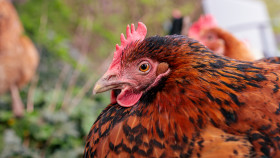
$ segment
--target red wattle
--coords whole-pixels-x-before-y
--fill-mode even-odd
[[[124,90],[117,96],[117,100],[118,104],[124,107],[130,107],[134,105],[138,102],[142,95],[142,92],[138,93],[135,93],[131,90]]]

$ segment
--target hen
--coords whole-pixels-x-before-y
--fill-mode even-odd
[[[189,37],[193,38],[199,41],[213,51],[218,54],[226,56],[231,58],[240,60],[251,61],[255,60],[254,56],[245,43],[239,40],[230,33],[223,29],[217,26],[217,24],[213,16],[209,15],[204,15],[206,16],[201,16],[200,19],[191,26],[188,33]]]
[[[250,62],[240,61],[216,55],[210,50],[198,42],[185,36],[175,35],[162,37],[156,36],[145,38],[147,30],[143,23],[139,23],[136,32],[133,25],[127,27],[127,39],[121,34],[121,46],[116,46],[113,61],[107,71],[94,87],[93,93],[100,93],[105,91],[112,90],[110,103],[99,116],[91,128],[86,141],[84,157],[209,157],[280,157],[280,92],[279,87],[280,65],[260,61]]]
[[[13,112],[15,116],[22,116],[24,111],[24,107],[20,97],[18,89],[26,84],[30,81],[34,74],[36,70],[38,64],[39,58],[37,51],[32,43],[28,37],[24,36],[23,29],[15,9],[14,8],[11,3],[5,0],[0,0],[0,94],[10,90],[12,97],[13,102],[12,104]]]

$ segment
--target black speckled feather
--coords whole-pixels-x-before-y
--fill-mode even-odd
[[[156,61],[168,63],[172,72],[156,86],[145,93],[137,104],[128,108],[122,107],[117,104],[109,105],[100,115],[92,127],[87,138],[84,157],[201,157],[280,157],[280,98],[279,85],[280,65],[261,61],[251,62],[240,61],[215,55],[209,50],[196,41],[183,36],[168,36],[164,37],[155,36],[146,39],[133,47],[125,50],[133,52],[123,57],[122,63],[127,64],[139,58],[146,57]]]

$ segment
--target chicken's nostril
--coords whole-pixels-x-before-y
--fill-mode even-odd
[[[117,77],[116,75],[109,75],[104,79],[108,81]]]

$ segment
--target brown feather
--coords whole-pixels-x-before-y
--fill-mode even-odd
[[[261,61],[247,62],[235,60],[215,55],[208,49],[196,41],[182,36],[172,36],[160,37],[156,36],[148,38],[127,50],[134,52],[124,58],[122,62],[128,63],[141,58],[150,58],[160,63],[165,62],[172,72],[156,86],[145,93],[137,104],[129,108],[122,107],[117,104],[109,105],[100,115],[92,127],[87,140],[85,151],[85,157],[112,157],[116,156],[147,157],[254,157],[280,157],[280,109],[279,102],[280,98],[279,85],[280,65]]]

